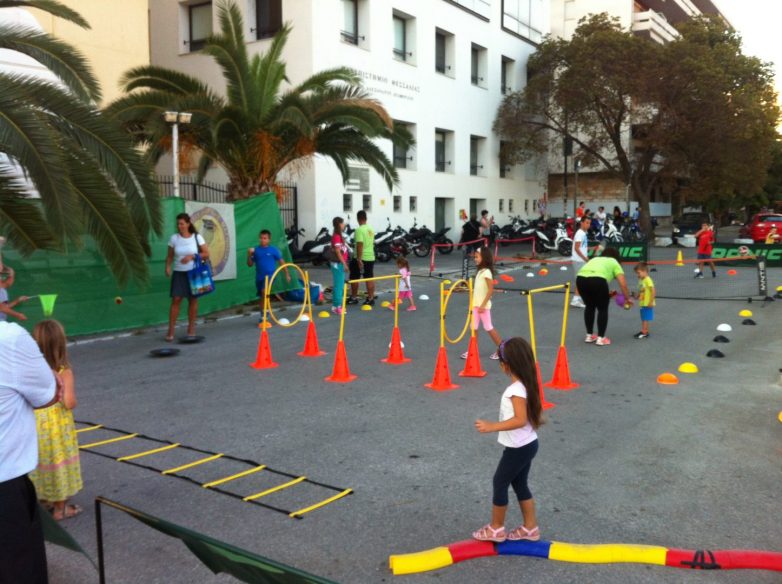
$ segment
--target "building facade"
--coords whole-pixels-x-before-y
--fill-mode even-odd
[[[356,69],[373,96],[382,102],[396,123],[407,125],[417,143],[407,151],[395,151],[388,141],[380,144],[399,170],[401,184],[390,193],[382,179],[367,167],[353,165],[349,182],[345,185],[334,163],[317,158],[297,174],[286,177],[298,185],[298,223],[309,231],[331,224],[333,216],[354,216],[358,210],[366,209],[377,229],[387,224],[408,226],[415,220],[432,228],[459,227],[461,210],[468,214],[486,208],[501,220],[508,214],[533,215],[545,189],[546,165],[537,163],[511,167],[500,161],[500,139],[491,131],[497,109],[505,94],[521,88],[526,81],[526,62],[549,29],[548,0],[278,0],[235,0],[245,15],[248,50],[252,53],[266,50],[283,21],[294,26],[284,54],[289,80],[295,85],[317,71],[342,65]],[[210,60],[198,52],[208,34],[218,29],[216,1],[150,0],[151,63],[179,70],[202,78],[220,92],[224,86],[220,72]],[[208,179],[216,181],[225,180],[218,169]],[[169,159],[161,162],[161,174],[171,167]]]
[[[670,42],[678,36],[676,24],[701,15],[715,15],[725,18],[712,0],[551,0],[551,36],[568,39],[573,35],[580,19],[592,14],[606,13],[612,17],[618,18],[622,28],[660,43]],[[575,185],[576,178],[571,159],[568,186],[570,198],[567,204],[567,213],[572,214],[574,196],[587,202],[587,206],[594,210],[601,204],[609,210],[618,205],[623,212],[629,204],[631,210],[636,207],[635,202],[629,200],[629,190],[627,185],[605,172],[600,167],[581,169]],[[547,193],[550,212],[555,215],[562,215],[565,178],[563,171],[563,160],[560,156],[549,156],[549,173]],[[671,213],[670,199],[660,190],[654,196],[650,208],[652,216],[665,216]],[[628,126],[625,144],[629,143],[631,131]]]

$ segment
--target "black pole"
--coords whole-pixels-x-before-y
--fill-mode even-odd
[[[97,544],[98,560],[99,580],[99,584],[105,584],[105,571],[104,560],[103,543],[102,520],[100,498],[95,498],[95,514],[96,528]]]

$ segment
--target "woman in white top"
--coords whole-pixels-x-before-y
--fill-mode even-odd
[[[180,306],[183,298],[188,298],[188,325],[187,336],[195,336],[195,322],[198,310],[198,298],[192,295],[188,277],[188,272],[193,269],[196,253],[203,260],[208,259],[209,254],[205,239],[197,233],[188,213],[181,213],[176,217],[178,233],[172,235],[169,241],[165,267],[166,276],[171,278],[170,296],[171,300],[168,331],[166,341],[171,342],[174,338],[175,325],[180,311]]]
[[[506,539],[536,541],[540,539],[540,532],[537,523],[535,505],[527,480],[532,461],[538,450],[538,438],[536,430],[542,423],[542,409],[535,361],[530,344],[519,336],[502,342],[498,350],[502,369],[513,381],[502,394],[498,423],[480,419],[475,422],[476,429],[482,433],[498,432],[498,442],[505,447],[493,479],[493,502],[491,522],[472,534],[475,540],[501,542]],[[513,486],[524,520],[520,526],[506,534],[504,525],[508,502],[508,486]]]

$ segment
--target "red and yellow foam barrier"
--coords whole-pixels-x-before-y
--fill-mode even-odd
[[[621,563],[635,563],[691,569],[748,569],[782,571],[782,553],[751,550],[681,550],[655,546],[624,544],[599,544],[595,545],[542,541],[508,541],[498,544],[473,540],[468,540],[415,553],[389,556],[389,566],[394,575],[413,574],[442,568],[467,560],[498,555],[518,555],[567,562],[598,564]]]

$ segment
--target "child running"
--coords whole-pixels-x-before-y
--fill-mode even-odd
[[[417,311],[414,301],[411,284],[411,273],[409,263],[405,257],[400,256],[396,260],[396,264],[399,269],[399,273],[401,277],[399,285],[399,298],[400,304],[403,300],[408,299],[410,303],[410,305],[407,310],[410,311]],[[395,306],[389,306],[390,310],[396,310]]]
[[[644,262],[639,262],[634,269],[639,279],[639,286],[638,295],[642,325],[641,331],[633,336],[637,339],[644,339],[649,337],[649,323],[654,320],[654,310],[656,294],[654,282],[649,275],[649,270],[648,265]]]
[[[534,358],[529,343],[520,337],[514,337],[501,343],[498,349],[500,366],[512,381],[502,394],[498,423],[479,419],[474,424],[479,433],[498,432],[498,442],[505,447],[493,479],[493,501],[491,522],[473,533],[473,538],[482,541],[502,542],[506,539],[536,541],[540,539],[534,500],[527,483],[531,463],[538,450],[537,429],[542,423],[540,397]],[[506,534],[504,525],[508,502],[508,485],[513,487],[520,505],[523,521],[522,525]]]
[[[704,278],[703,272],[705,264],[709,264],[712,273],[712,277],[716,277],[715,263],[712,259],[713,244],[715,239],[712,225],[704,222],[700,230],[694,234],[698,246],[697,250],[698,268],[696,271],[695,278]]]
[[[493,254],[489,248],[484,246],[477,249],[474,255],[477,271],[473,284],[472,321],[472,328],[477,331],[480,323],[498,348],[502,338],[493,327],[491,317],[492,298],[494,286],[493,282],[494,266]],[[499,355],[496,351],[490,355],[490,359],[499,360]],[[467,359],[468,351],[461,355],[461,359]]]
[[[79,451],[72,410],[77,406],[73,374],[68,360],[65,331],[57,320],[43,320],[34,327],[33,336],[48,364],[54,372],[60,376],[63,386],[63,395],[62,400],[46,408],[35,410],[38,436],[38,467],[29,475],[36,489],[38,499],[52,508],[52,514],[55,521],[73,517],[82,512],[82,507],[72,504],[67,504],[67,500],[83,488],[80,465]]]

